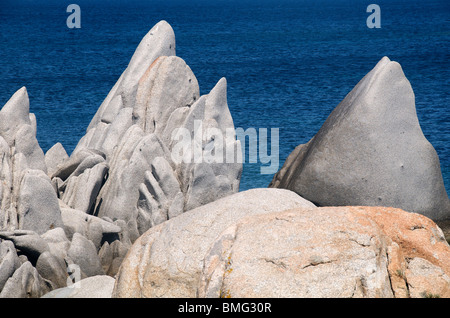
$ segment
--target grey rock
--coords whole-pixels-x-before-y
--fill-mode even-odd
[[[49,252],[43,252],[39,257],[36,263],[35,267],[41,277],[53,283],[53,288],[57,288],[66,287],[68,274],[66,264],[64,259],[59,258]]]
[[[95,276],[83,279],[73,286],[57,289],[50,292],[40,298],[106,298],[111,298],[111,294],[114,286],[115,281],[112,277],[104,275]]]
[[[105,156],[101,151],[92,149],[81,148],[76,152],[74,151],[67,161],[66,159],[63,164],[58,166],[55,172],[51,176],[52,179],[56,177],[61,178],[64,182],[68,178],[87,157],[94,155],[99,155],[105,158]]]
[[[108,271],[114,259],[113,252],[108,242],[105,242],[102,246],[98,254],[99,256],[103,271],[108,274]]]
[[[66,186],[64,182],[61,178],[57,177],[54,177],[51,181],[53,187],[55,192],[57,194],[58,200],[64,192],[65,186]]]
[[[127,227],[122,229],[122,234],[131,243],[149,228],[178,216],[185,211],[221,198],[239,191],[242,163],[237,162],[241,148],[234,135],[234,125],[227,103],[227,84],[225,78],[221,79],[208,95],[201,96],[197,79],[184,60],[175,56],[175,35],[170,25],[162,20],[151,29],[138,46],[129,64],[98,109],[89,126],[70,157],[52,171],[51,176],[59,197],[70,207],[102,218],[107,217],[113,221],[122,220]],[[172,148],[178,144],[171,139],[178,128],[183,128],[192,135],[197,132],[200,136],[195,145],[200,150],[202,157],[225,150],[223,154],[216,156],[214,161],[203,164],[195,161],[193,153],[190,162],[174,162]],[[206,134],[211,128],[228,137],[223,141],[218,136]],[[229,151],[233,152],[232,162],[226,162]],[[201,121],[205,129],[198,129],[196,121]],[[99,249],[99,235],[94,239]],[[110,234],[107,240],[113,241],[115,236]]]
[[[18,255],[19,260],[21,265],[22,265],[27,262],[29,262],[29,261],[26,255],[22,254]]]
[[[29,100],[27,91],[25,87],[23,87],[17,91],[3,107],[0,112],[0,135],[5,139],[9,146],[13,145],[17,132],[22,125],[31,125],[29,113]]]
[[[238,162],[241,152],[240,142],[236,140],[233,121],[227,105],[227,84],[226,79],[222,78],[211,91],[208,95],[201,97],[191,108],[185,119],[183,126],[193,137],[193,147],[198,149],[202,158],[201,162],[197,164],[195,150],[191,153],[189,163],[183,162],[177,166],[178,175],[183,193],[187,193],[185,201],[190,203],[185,210],[194,208],[208,201],[210,202],[238,191],[242,168],[242,163]],[[207,133],[214,130],[221,133],[222,138]],[[175,146],[172,142],[169,147],[175,153]],[[217,150],[217,156],[210,155]],[[202,136],[200,141],[197,136]],[[208,191],[208,185],[212,187]],[[229,156],[230,152],[234,156]]]
[[[67,271],[69,276],[67,280],[67,285],[68,287],[72,286],[76,283],[85,278],[90,277],[85,273],[84,273],[79,264],[78,264],[68,255],[67,255],[64,260],[67,265]]]
[[[109,276],[114,277],[116,276],[123,261],[127,253],[130,246],[125,244],[118,240],[112,241],[112,243],[105,247],[105,249],[102,254],[107,270],[105,271]]]
[[[0,293],[3,288],[6,282],[14,273],[21,265],[21,263],[16,252],[14,245],[11,241],[5,241],[0,243]]]
[[[307,149],[309,144],[314,138],[306,144],[301,144],[296,147],[289,155],[286,159],[282,167],[274,176],[272,180],[269,185],[269,188],[282,188],[290,179],[293,173],[298,167],[302,161]]]
[[[64,224],[64,229],[66,234],[69,239],[72,239],[74,233],[78,233],[84,236],[93,235],[95,234],[88,231],[93,231],[94,229],[102,234],[109,234],[113,233],[116,234],[120,233],[121,229],[120,227],[112,223],[106,221],[98,217],[87,214],[85,212],[65,207],[62,207],[61,210],[62,219]],[[93,223],[100,225],[100,227],[90,227]]]
[[[124,257],[118,257],[114,258],[110,265],[108,269],[107,275],[111,276],[112,277],[116,277],[116,276],[120,269],[120,265],[121,266],[124,259]]]
[[[52,229],[41,235],[41,238],[45,240],[48,244],[50,253],[56,257],[60,259],[65,259],[67,256],[67,252],[70,247],[70,241],[67,237],[63,228],[57,227],[59,228]]]
[[[124,258],[126,255],[128,251],[128,246],[127,246],[120,241],[118,240],[114,241],[110,244],[111,251],[112,249],[113,258]]]
[[[97,208],[99,217],[107,216],[113,219],[123,219],[129,226],[129,232],[133,241],[150,227],[154,226],[185,211],[229,195],[239,190],[239,182],[243,164],[236,162],[227,163],[226,153],[215,163],[195,163],[193,153],[189,164],[173,163],[171,151],[172,143],[167,144],[162,140],[167,140],[169,133],[179,127],[169,127],[172,116],[159,113],[157,106],[162,97],[150,103],[145,101],[154,98],[146,94],[149,90],[138,89],[137,104],[133,116],[137,118],[137,124],[130,127],[110,162],[111,168],[109,177],[101,191],[97,200]],[[173,108],[172,113],[184,107],[186,103],[194,102],[191,112],[182,112],[186,117],[182,126],[193,135],[196,128],[196,120],[205,122],[205,129],[214,127],[225,136],[228,130],[235,128],[226,101],[226,80],[222,79],[208,96],[197,99],[195,89],[186,89],[185,95],[181,98],[184,102]],[[233,134],[225,143],[228,151],[230,147],[237,156],[241,146]],[[200,149],[204,149],[207,144],[213,148],[221,146],[212,139],[201,140]],[[173,91],[173,81],[162,81],[161,86],[169,92]],[[156,110],[146,111],[145,104],[150,104]],[[144,87],[147,79],[142,79],[139,88]],[[178,124],[183,121],[178,116],[174,122]],[[168,122],[159,130],[159,122]],[[181,62],[173,63],[166,67],[173,65],[182,65]],[[186,79],[194,74],[187,74]],[[130,138],[132,134],[137,137]],[[153,126],[149,127],[149,121]],[[136,201],[136,205],[130,203]],[[163,95],[162,91],[157,94]]]
[[[106,274],[112,277],[115,277],[119,270],[120,266],[128,251],[130,245],[124,244],[119,240],[115,240],[111,243],[105,242],[100,249],[98,254],[102,265],[102,268]]]
[[[90,168],[85,167],[85,168],[78,176],[79,168],[82,167],[85,162],[93,158],[89,157],[85,159],[66,181],[64,188],[64,192],[61,197],[62,201],[72,208],[78,210],[80,210],[86,213],[92,214],[95,204],[96,198],[104,182],[104,180],[108,170],[108,165],[106,164],[101,156],[95,155],[97,159],[101,159],[100,163],[95,164]]]
[[[61,241],[63,242],[55,243],[49,243],[50,253],[56,257],[60,259],[65,259],[67,258],[67,254],[70,247],[71,243],[70,241]]]
[[[65,161],[66,161],[70,158],[69,157],[67,153],[62,144],[58,142],[49,149],[45,154],[45,158],[44,158],[47,169],[47,173],[50,177],[51,176],[57,171],[58,167],[63,165]]]
[[[166,125],[171,114],[177,109],[181,107],[189,107],[198,99],[200,94],[197,79],[191,70],[181,58],[174,56],[162,56],[155,61],[139,81],[137,92],[135,105],[133,109],[133,115],[136,119],[136,123],[142,128],[145,133],[155,133],[160,137]]]
[[[9,278],[0,294],[0,298],[38,298],[49,292],[52,289],[51,284],[42,278],[37,271],[31,264],[30,262],[25,262],[20,268],[16,270],[13,276]]]
[[[57,226],[59,221],[58,214],[58,209],[55,204],[56,194],[49,179],[46,175],[47,170],[44,154],[36,139],[36,119],[34,115],[29,113],[29,100],[25,86],[13,95],[0,112],[0,150],[2,157],[0,171],[0,178],[2,182],[0,189],[0,230],[30,229],[35,231],[39,234],[53,226]]]
[[[132,245],[121,265],[116,281],[113,297],[195,297],[197,292],[196,285],[200,278],[202,270],[202,262],[207,252],[220,233],[224,230],[244,217],[285,210],[296,207],[315,207],[312,203],[305,200],[292,191],[281,189],[254,189],[231,195],[186,212],[157,226],[151,228]]]
[[[35,263],[41,254],[50,250],[49,246],[45,240],[39,236],[36,232],[24,230],[18,230],[14,231],[0,232],[0,238],[4,240],[8,240],[14,243],[15,248],[25,255],[26,255],[29,260]]]
[[[81,146],[85,147],[88,149],[100,149],[103,141],[108,130],[108,128],[112,125],[101,122],[96,125],[97,126],[92,129],[87,133],[85,137],[86,137],[81,143],[77,145],[77,148]],[[76,148],[75,151],[77,150]]]
[[[41,235],[39,236],[43,239],[49,244],[52,243],[69,242],[69,240],[66,235],[63,228],[59,227],[54,229],[49,230]]]
[[[42,170],[33,170],[27,169],[24,174],[21,182],[18,203],[18,216],[20,229],[31,230],[39,234],[42,234],[48,230],[53,228],[62,226],[61,212],[58,203],[58,199],[48,176]]]
[[[33,135],[36,136],[37,132],[37,120],[35,114],[31,113],[29,114],[30,124],[31,128],[32,126]]]
[[[71,245],[68,251],[68,255],[74,263],[78,265],[83,272],[89,277],[99,275],[104,275],[101,263],[97,253],[97,250],[93,242],[89,241],[86,237],[78,233],[74,233],[72,240]]]
[[[136,125],[132,125],[126,132],[115,150],[114,155],[109,162],[110,167],[109,176],[101,190],[98,196],[96,206],[97,216],[102,217],[108,217],[114,220],[121,218],[128,221],[128,212],[132,207],[133,197],[136,196],[131,188],[126,185],[121,184],[125,182],[132,182],[135,177],[141,179],[142,175],[129,175],[123,171],[133,169],[128,167],[129,162],[134,150],[144,135],[143,131]],[[128,199],[127,195],[131,192],[132,197]],[[124,211],[122,214],[120,211]]]
[[[290,189],[309,200],[321,206],[363,205],[368,206],[390,206],[422,214],[434,220],[444,219],[450,217],[450,201],[443,183],[438,155],[433,147],[424,136],[416,114],[414,93],[399,64],[384,57],[354,88],[329,116],[319,131],[310,142],[299,150],[295,158],[289,158],[290,165],[286,165],[282,168],[283,172],[274,177],[272,186]]]
[[[129,63],[127,68],[124,73],[123,80],[121,83],[121,87],[118,88],[118,94],[122,91],[123,101],[126,108],[128,100],[135,94],[136,84],[142,77],[146,71],[157,58],[161,56],[171,56],[175,55],[175,36],[171,27],[166,21],[160,21],[146,34],[139,44]]]
[[[23,87],[15,93],[0,111],[0,134],[12,149],[14,153],[22,153],[26,157],[29,167],[33,169],[40,169],[46,172],[47,170],[44,159],[44,155],[42,150],[40,147],[36,138],[36,120],[34,114],[29,114],[29,100],[26,88]]]
[[[115,149],[119,143],[121,139],[129,127],[133,124],[132,115],[132,110],[131,106],[120,110],[114,120],[108,128],[103,139],[101,143],[100,148],[107,156],[107,158],[111,157]]]
[[[129,246],[133,245],[132,244],[129,232],[128,231],[128,226],[126,222],[123,220],[119,219],[115,221],[114,220],[114,224],[119,227],[120,227],[121,230],[117,237],[120,241],[121,242],[129,247]],[[112,239],[111,243],[113,241]]]
[[[123,162],[125,166],[121,169],[111,170],[110,176],[101,191],[99,197],[102,201],[98,209],[98,217],[108,216],[113,219],[122,219],[129,223],[129,230],[130,234],[135,240],[141,233],[136,232],[138,227],[136,223],[137,215],[137,202],[139,197],[138,188],[140,184],[144,182],[145,172],[151,169],[151,164],[154,158],[159,157],[170,158],[170,153],[166,147],[155,134],[150,134],[142,138],[137,144],[132,153],[127,163]]]
[[[5,139],[0,136],[0,177],[2,181],[0,184],[0,214],[1,218],[0,224],[0,228],[5,228],[7,224],[6,223],[7,216],[11,207],[12,195],[11,190],[13,182],[12,162],[11,158],[10,149]]]
[[[166,127],[162,130],[161,137],[162,140],[165,144],[170,146],[172,142],[172,135],[174,131],[177,127],[183,127],[185,120],[192,108],[196,103],[192,104],[194,105],[188,106],[180,107],[174,110],[171,114],[167,120]],[[197,101],[198,101],[201,97]]]
[[[123,73],[102,104],[88,127],[88,131],[98,125],[105,114],[114,113],[118,108],[117,103],[121,103],[116,99],[120,94],[122,107],[132,107],[136,95],[137,85],[142,76],[157,58],[161,56],[171,56],[175,55],[175,35],[170,25],[165,21],[161,21],[150,30],[141,41],[131,59],[126,69]]]
[[[215,200],[233,193],[231,186],[228,179],[224,177],[216,177],[212,168],[209,164],[205,163],[195,165],[192,171],[187,198],[186,206],[186,210],[190,210]],[[215,188],[214,192],[210,191]]]
[[[68,178],[80,176],[82,174],[88,169],[90,169],[101,163],[105,163],[105,158],[102,156],[98,154],[94,153],[94,154],[88,156],[84,158],[83,159],[73,172],[72,172]]]
[[[17,153],[21,153],[25,155],[29,168],[34,169],[38,169],[43,171],[47,174],[47,170],[45,162],[45,157],[43,152],[36,138],[36,132],[34,128],[30,125],[22,125],[19,129],[16,134],[15,143],[15,150]]]
[[[86,233],[86,238],[93,242],[95,247],[97,251],[100,250],[102,241],[103,239],[103,227],[101,223],[97,222],[89,222],[88,225]]]
[[[121,110],[123,107],[122,96],[120,95],[116,95],[111,101],[108,105],[108,106],[101,115],[101,122],[103,122],[109,124],[113,122],[115,118]]]
[[[182,193],[177,179],[172,168],[167,160],[162,157],[156,157],[152,162],[150,171],[145,171],[144,181],[139,188],[138,211],[138,225],[142,227],[141,232],[149,228],[165,221],[171,217],[181,214],[184,208],[184,197]],[[182,200],[176,200],[177,196],[181,196]]]
[[[20,153],[12,154],[12,150],[8,150],[2,154],[2,189],[1,212],[1,222],[0,228],[3,230],[14,230],[19,228],[18,203],[19,193],[24,172],[28,169],[26,159],[24,155]]]

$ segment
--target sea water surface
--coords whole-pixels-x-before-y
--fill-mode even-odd
[[[40,1],[2,0],[0,7],[0,105],[5,104],[15,91],[26,85],[30,98],[30,111],[36,114],[38,127],[37,138],[44,152],[57,142],[61,142],[69,154],[83,135],[93,115],[125,68],[142,37],[160,20],[168,21],[175,31],[178,56],[184,59],[197,77],[202,94],[207,94],[222,77],[226,77],[228,84],[228,103],[236,127],[261,129],[279,128],[279,168],[294,148],[314,136],[330,113],[367,72],[384,56],[400,63],[415,92],[417,113],[424,133],[439,155],[446,189],[450,189],[450,133],[449,76],[450,4],[448,0],[407,1],[355,0],[295,0],[159,1],[44,0]],[[267,186],[274,175],[260,173],[261,164],[245,163],[240,190]],[[81,9],[81,29],[69,29],[66,24],[68,4],[77,3]],[[366,24],[368,4],[375,3],[381,7],[381,28],[369,29]]]

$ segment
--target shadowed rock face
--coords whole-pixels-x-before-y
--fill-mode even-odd
[[[355,87],[335,109],[327,119],[319,131],[307,144],[300,146],[289,156],[281,170],[274,177],[270,186],[290,189],[321,206],[363,205],[372,206],[391,206],[425,215],[435,220],[450,218],[450,202],[444,187],[439,160],[436,151],[423,135],[416,113],[414,93],[399,64],[384,57]]]

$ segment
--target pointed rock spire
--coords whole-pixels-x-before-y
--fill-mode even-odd
[[[24,124],[31,125],[29,113],[29,99],[27,91],[24,86],[15,93],[3,107],[0,111],[0,135],[7,141],[10,146],[12,145],[16,134],[20,127]]]
[[[87,130],[94,128],[100,121],[103,114],[108,111],[109,105],[117,95],[122,95],[122,107],[131,107],[134,103],[138,82],[147,70],[153,63],[156,59],[162,56],[175,56],[175,35],[171,26],[165,21],[160,21],[149,31],[141,41],[131,59],[127,67],[98,110],[91,122]],[[114,102],[113,107],[117,106]]]
[[[321,206],[363,205],[372,206],[390,206],[422,214],[436,220],[450,217],[450,202],[443,183],[438,155],[433,147],[424,136],[417,117],[413,90],[400,65],[384,57],[353,89],[329,116],[319,131],[309,143],[298,149],[286,160],[286,164],[274,178],[270,186],[290,189],[307,199]]]

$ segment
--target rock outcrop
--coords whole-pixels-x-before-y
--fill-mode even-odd
[[[35,267],[33,267],[31,263],[27,261],[21,265],[7,281],[4,286],[0,294],[0,298],[38,298],[49,292],[52,288],[50,284],[42,278],[37,271]]]
[[[133,245],[124,261],[117,277],[113,297],[236,297],[240,298],[268,297],[326,298],[331,297],[397,298],[416,297],[450,297],[450,249],[439,227],[430,219],[422,215],[393,208],[377,207],[315,207],[292,192],[263,192],[260,188],[233,195],[193,210],[149,230]],[[297,208],[282,211],[288,204]],[[272,205],[277,199],[285,205]]]
[[[428,218],[398,209],[377,207],[324,207],[312,209],[299,209],[245,218],[227,229],[218,237],[205,257],[202,278],[198,293],[199,297],[280,297],[347,298],[351,297],[378,298],[395,298],[450,297],[450,249],[440,229]]]
[[[413,92],[399,65],[384,57],[335,109],[316,136],[308,143],[297,147],[274,178],[270,188],[238,192],[242,169],[241,150],[227,102],[227,82],[223,77],[208,94],[201,95],[196,77],[185,61],[175,55],[175,35],[169,23],[162,21],[151,29],[138,46],[128,65],[93,117],[84,136],[69,157],[62,144],[57,143],[44,154],[36,139],[36,117],[29,112],[29,100],[25,87],[18,90],[0,111],[0,298],[221,297],[450,297],[450,248],[441,230],[431,219],[442,220],[450,217],[450,202],[444,188],[436,152],[422,134],[415,111]],[[341,205],[372,205],[377,207],[345,206]],[[317,208],[315,204],[336,206]],[[385,208],[381,204],[404,209]]]
[[[227,105],[227,86],[225,78],[221,79],[209,94],[201,96],[197,80],[189,66],[180,58],[175,56],[175,37],[171,28],[165,21],[160,21],[141,41],[128,66],[102,104],[88,127],[86,135],[82,138],[69,158],[52,169],[52,177],[59,191],[61,200],[70,207],[96,216],[125,221],[132,242],[150,228],[185,211],[237,192],[243,164],[234,162],[226,163],[226,154],[232,151],[235,156],[239,156],[240,144],[235,138],[233,121]],[[174,153],[181,142],[188,142],[181,145],[186,152],[181,155],[183,160],[174,160]],[[224,137],[227,131],[234,131],[227,139],[220,139],[215,135],[208,135],[208,129],[214,129]],[[205,158],[211,151],[222,154],[215,158],[216,162],[204,164]],[[189,134],[189,141],[174,139],[180,131]],[[48,155],[48,161],[55,162],[51,153],[63,153],[59,146]],[[198,148],[200,160],[195,156]]]
[[[101,105],[75,149],[69,156],[61,143],[57,143],[44,154],[36,139],[36,117],[29,113],[29,101],[26,89],[22,88],[13,95],[0,112],[0,297],[39,297],[53,289],[65,287],[68,281],[106,275],[115,276],[131,244],[148,229],[191,209],[238,192],[242,168],[242,164],[228,158],[240,158],[241,147],[234,134],[234,126],[227,102],[227,84],[225,78],[221,79],[209,94],[201,95],[196,77],[185,61],[175,55],[175,35],[170,25],[163,20],[151,29],[138,46],[127,67]]]
[[[61,213],[58,204],[58,200],[50,179],[47,175],[47,171],[44,154],[39,145],[36,138],[36,121],[34,115],[29,113],[29,100],[26,88],[24,87],[15,93],[0,111],[0,229],[5,230],[21,229],[34,231],[41,234],[52,228],[62,226]]]
[[[314,207],[314,205],[292,192],[284,189],[253,189],[231,195],[187,212],[150,229],[133,244],[124,260],[117,276],[116,284],[113,297],[196,297],[201,276],[203,263],[206,254],[222,231],[235,224],[244,217],[273,212],[298,207]]]
[[[433,147],[423,135],[416,113],[414,93],[399,64],[384,57],[355,87],[335,109],[329,116],[317,134],[306,144],[298,146],[287,159],[284,165],[274,177],[269,187],[288,188],[320,206],[343,206],[347,205],[390,206],[423,214],[434,220],[450,219],[450,201],[443,183],[438,155]]]

